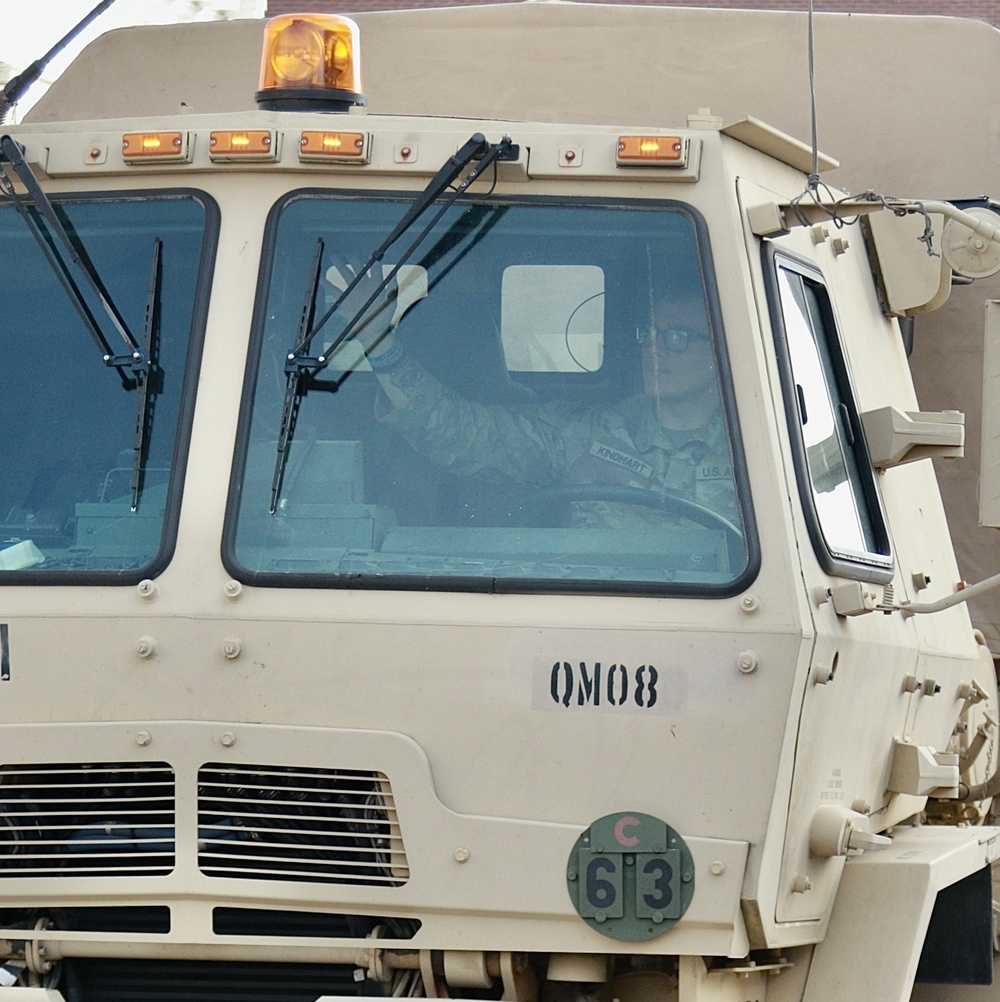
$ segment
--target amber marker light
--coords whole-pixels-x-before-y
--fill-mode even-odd
[[[322,160],[340,162],[368,163],[367,137],[364,133],[321,131],[303,131],[301,134],[299,156],[300,160]]]
[[[122,138],[122,158],[128,163],[159,161],[189,162],[189,143],[187,134],[182,132],[145,132],[124,134]]]
[[[270,130],[223,130],[211,132],[209,140],[209,158],[214,161],[239,160],[273,160],[277,158],[277,134]]]
[[[687,142],[680,136],[621,136],[618,140],[617,155],[616,160],[619,165],[639,166],[643,165],[658,166],[685,166],[687,159]]]
[[[362,91],[358,25],[348,18],[322,14],[289,14],[274,18],[266,23],[259,88],[256,97],[258,105],[266,110],[344,112],[352,106],[364,105],[367,101]]]

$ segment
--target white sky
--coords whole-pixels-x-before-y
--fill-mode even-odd
[[[17,121],[46,89],[46,82],[55,79],[85,44],[107,31],[127,25],[183,22],[238,17],[259,17],[264,15],[265,0],[117,0],[69,46],[49,64],[42,78],[29,91],[11,117],[11,121]],[[35,60],[41,57],[98,4],[99,0],[0,0],[4,9],[0,34],[0,84]]]

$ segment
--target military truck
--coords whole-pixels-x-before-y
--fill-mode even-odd
[[[964,132],[983,102],[998,42],[988,26],[935,19],[816,17],[817,124],[844,146],[842,168],[810,135],[804,15],[543,2],[126,29],[94,41],[25,118],[0,136],[1,457],[0,512],[0,819],[0,999],[330,1000],[348,996],[627,1002],[804,1002],[991,998],[997,725],[995,532],[1000,494],[998,318],[989,300],[1000,222],[988,197],[991,131]],[[908,356],[942,387],[951,368],[976,371],[975,400],[918,398]],[[982,503],[946,509],[936,474],[961,499],[971,461]],[[887,103],[918,72],[927,93]],[[956,301],[980,316],[953,331]]]

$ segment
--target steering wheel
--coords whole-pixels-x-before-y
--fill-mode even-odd
[[[535,494],[533,500],[537,502],[553,501],[559,503],[605,501],[644,506],[675,514],[705,527],[724,531],[728,539],[742,547],[743,535],[739,528],[723,516],[700,504],[674,494],[660,492],[627,485],[590,483],[560,485],[548,488],[541,488]]]

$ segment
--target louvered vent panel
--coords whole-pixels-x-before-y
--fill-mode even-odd
[[[149,876],[169,873],[174,867],[174,773],[166,763],[103,763],[95,764],[0,765],[0,871],[5,878],[54,875],[79,876]]]
[[[85,959],[72,961],[73,982],[79,1002],[312,1002],[321,997],[359,996],[359,984],[355,982],[353,966],[332,966],[313,964],[271,963],[264,957],[261,962],[234,962]],[[68,986],[63,986],[63,993],[70,998]]]
[[[199,772],[199,866],[206,875],[219,877],[398,886],[409,877],[389,782],[381,773],[293,767],[209,764]]]

